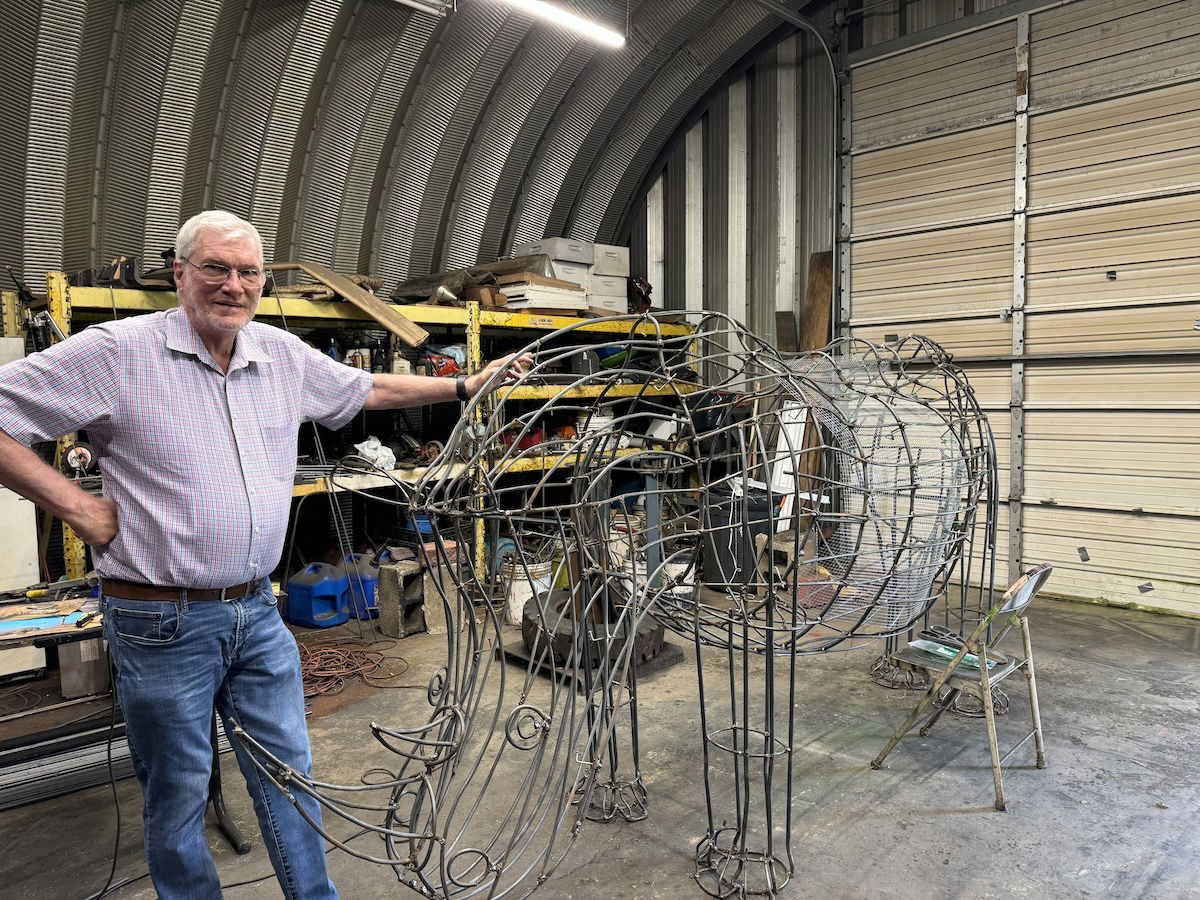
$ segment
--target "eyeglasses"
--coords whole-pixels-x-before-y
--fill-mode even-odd
[[[183,261],[197,270],[202,281],[211,285],[222,285],[229,279],[232,273],[236,272],[241,282],[248,287],[259,287],[265,282],[266,273],[262,268],[252,267],[233,268],[217,263],[207,263],[200,265],[195,264],[185,257],[178,257]]]

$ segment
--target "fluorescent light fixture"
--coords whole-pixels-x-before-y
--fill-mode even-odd
[[[444,17],[448,16],[452,5],[452,0],[418,0],[394,0],[398,3],[436,17]]]
[[[598,43],[615,48],[619,48],[625,46],[625,37],[617,31],[595,22],[583,18],[560,7],[542,0],[505,0],[512,6],[529,14],[546,20],[578,33],[582,36]]]

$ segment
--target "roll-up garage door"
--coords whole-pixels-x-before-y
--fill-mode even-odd
[[[1000,572],[1044,561],[1055,564],[1054,592],[1090,600],[1200,614],[1200,5],[1192,0],[1077,0],[1038,7],[1025,3],[960,20],[962,29],[931,42],[894,43],[854,54],[846,97],[847,149],[843,182],[843,290],[838,312],[842,331],[878,341],[918,332],[939,341],[966,368],[992,422],[1001,462]]]

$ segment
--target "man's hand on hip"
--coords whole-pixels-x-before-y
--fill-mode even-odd
[[[80,509],[67,522],[80,538],[90,546],[102,546],[108,544],[118,533],[117,507],[111,499],[84,494],[85,499],[80,501]]]

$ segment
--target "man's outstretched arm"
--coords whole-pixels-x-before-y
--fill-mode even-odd
[[[406,375],[376,374],[372,376],[372,387],[363,409],[390,409],[415,407],[435,403],[449,402],[457,399],[455,378]],[[530,357],[514,355],[491,361],[478,372],[466,378],[466,389],[469,396],[477,394],[493,373],[499,370],[506,370],[506,377],[517,378],[531,362]]]

